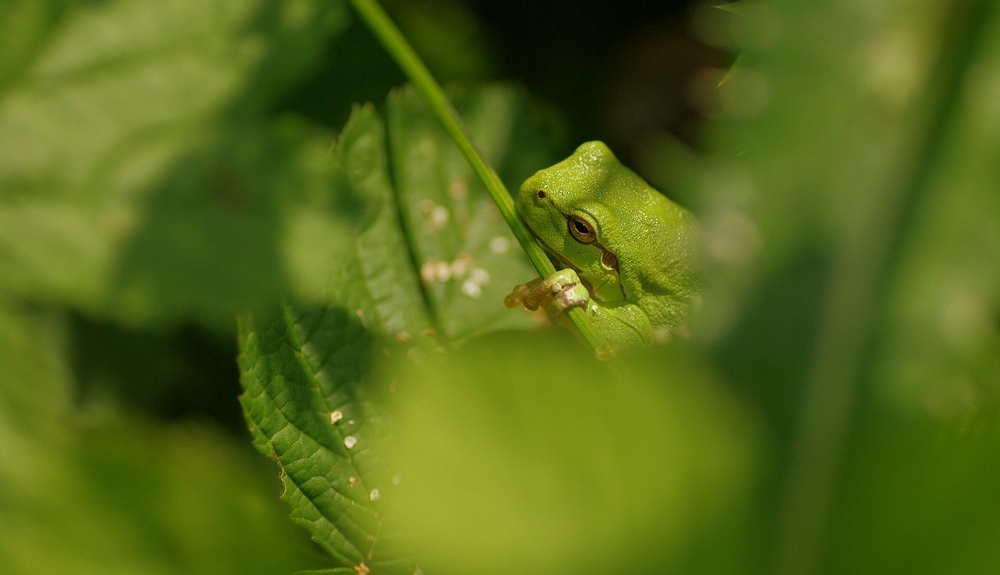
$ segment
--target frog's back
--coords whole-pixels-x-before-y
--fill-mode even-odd
[[[631,170],[618,162],[601,142],[591,142],[584,146],[594,146],[594,154],[611,155],[612,162],[607,162],[606,185],[601,185],[594,197],[613,214],[616,221],[615,229],[608,237],[606,247],[618,256],[620,279],[627,298],[635,302],[647,312],[653,325],[674,327],[682,323],[687,306],[699,287],[696,260],[701,236],[699,226],[693,215],[652,187]]]

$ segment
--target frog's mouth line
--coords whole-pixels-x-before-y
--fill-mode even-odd
[[[541,244],[546,251],[560,261],[563,265],[572,269],[579,274],[582,271],[576,266],[567,260],[548,245],[535,231],[529,224],[527,227],[536,240]]]

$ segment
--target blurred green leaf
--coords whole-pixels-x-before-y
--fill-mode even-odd
[[[919,418],[890,408],[863,414],[855,428],[855,437],[841,483],[842,495],[831,519],[829,574],[882,574],[886,573],[931,574],[945,573],[990,574],[1000,569],[1000,527],[996,519],[1000,504],[995,479],[1000,473],[1000,438],[995,429],[978,429],[971,433],[944,433],[935,419]]]
[[[995,497],[983,491],[978,477],[991,469],[984,461],[994,457],[999,372],[998,339],[997,164],[996,56],[1000,19],[995,3],[941,1],[891,4],[771,2],[756,14],[758,30],[777,30],[728,44],[746,47],[741,64],[718,90],[719,118],[713,127],[719,156],[707,163],[698,178],[709,259],[716,266],[695,337],[715,345],[731,377],[748,385],[747,395],[769,394],[770,421],[781,436],[774,481],[784,487],[781,495],[758,505],[776,510],[775,536],[764,567],[779,574],[919,572],[992,572],[997,538],[991,529],[946,539],[908,530],[917,523],[981,521],[968,500],[938,498],[934,490],[973,490],[982,505],[996,511]],[[949,436],[954,453],[943,453],[936,442]],[[951,462],[969,473],[944,471]],[[914,536],[908,545],[896,531]],[[892,446],[907,455],[893,458]]]
[[[945,133],[941,162],[931,177],[925,197],[915,208],[914,223],[903,247],[888,301],[884,350],[878,369],[880,392],[896,406],[944,421],[970,421],[983,417],[995,421],[1000,412],[1000,193],[1000,72],[1000,14],[995,16],[983,36],[987,40],[978,48],[975,63],[964,79],[958,112]]]
[[[263,116],[264,108],[313,64],[321,43],[343,27],[345,13],[342,4],[301,0],[294,2],[122,0],[73,6],[0,98],[0,289],[26,298],[62,303],[131,323],[196,316],[212,326],[229,322],[234,311],[272,300],[285,291],[278,245],[280,189],[269,178],[287,182],[301,142],[281,137]],[[17,27],[23,45],[36,42],[32,26]]]
[[[463,2],[455,0],[388,0],[382,4],[420,55],[436,78],[443,82],[457,81],[470,82],[480,82],[491,79],[494,74],[494,52],[490,31]]]
[[[399,383],[397,431],[393,460],[402,483],[395,509],[408,537],[421,552],[423,568],[429,573],[626,573],[671,572],[685,566],[693,572],[739,572],[741,560],[731,555],[733,539],[743,528],[738,502],[747,490],[757,442],[751,423],[688,353],[659,352],[633,365],[635,377],[619,383],[573,338],[538,334],[498,334],[475,340],[456,352],[414,365],[400,364],[394,374]],[[691,559],[692,549],[702,545],[709,550],[701,560]]]
[[[49,573],[272,573],[298,566],[304,568],[323,565],[318,557],[283,519],[280,509],[272,503],[276,485],[266,481],[247,452],[211,429],[193,424],[160,428],[136,418],[123,418],[96,404],[81,411],[71,403],[72,378],[63,362],[64,324],[58,315],[4,306],[0,310],[0,464],[0,565],[11,575]]]
[[[2,93],[12,78],[17,76],[28,62],[34,57],[44,38],[50,31],[63,7],[63,3],[56,0],[13,0],[0,4],[0,93]]]

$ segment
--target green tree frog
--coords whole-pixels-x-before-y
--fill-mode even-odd
[[[700,236],[697,222],[690,213],[662,195],[631,170],[623,166],[604,143],[597,141],[582,144],[569,158],[531,176],[521,186],[517,200],[517,210],[540,243],[566,266],[550,276],[517,286],[504,300],[509,309],[523,304],[530,311],[543,307],[555,323],[570,326],[563,312],[570,307],[583,307],[598,331],[602,333],[615,355],[623,347],[643,346],[667,341],[677,332],[684,329],[687,308],[698,287],[695,264]]]

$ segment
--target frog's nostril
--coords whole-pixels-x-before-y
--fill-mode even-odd
[[[547,197],[544,191],[542,190],[538,190],[536,195],[539,199]]]

